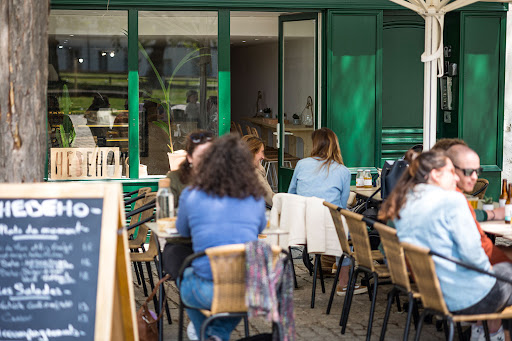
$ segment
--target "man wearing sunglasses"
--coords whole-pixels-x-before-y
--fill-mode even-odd
[[[480,164],[480,159],[476,152],[466,145],[459,144],[451,147],[447,150],[447,154],[454,165],[455,171],[459,178],[457,185],[458,189],[461,191],[472,193],[477,180],[482,171]],[[504,261],[512,261],[506,256],[512,252],[507,248],[502,248],[496,247],[488,237],[482,232],[479,224],[477,222],[482,238],[482,245],[486,253],[489,257],[491,264],[495,264]],[[493,210],[480,212],[474,215],[475,220],[481,221],[490,220],[504,220],[504,208],[498,208]],[[472,213],[475,212],[471,208]]]

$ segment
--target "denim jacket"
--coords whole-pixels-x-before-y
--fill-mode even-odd
[[[399,212],[401,218],[394,221],[400,241],[422,246],[444,255],[472,265],[483,270],[490,270],[490,263],[481,245],[480,236],[463,194],[445,190],[438,186],[427,184],[419,184],[407,194],[406,203]],[[449,310],[454,311],[463,309],[471,306],[483,299],[490,291],[496,282],[495,278],[470,270],[443,259],[434,256],[433,258],[443,295]]]

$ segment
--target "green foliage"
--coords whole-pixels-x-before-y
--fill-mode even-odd
[[[171,86],[177,72],[188,62],[194,59],[204,56],[208,56],[211,54],[199,54],[200,48],[196,48],[183,57],[173,71],[167,86],[161,76],[157,69],[151,60],[148,54],[140,42],[138,42],[139,50],[148,62],[153,70],[157,78],[163,93],[163,98],[144,98],[147,100],[154,102],[163,106],[167,116],[167,122],[163,121],[153,121],[154,124],[164,130],[169,138],[169,142],[168,146],[172,154],[173,151],[173,144],[171,130]]]
[[[71,120],[69,116],[70,109],[72,104],[67,85],[64,85],[62,93],[61,102],[63,114],[63,124],[59,125],[57,134],[57,138],[61,147],[66,148],[72,147],[76,134]]]
[[[493,204],[493,198],[491,197],[484,196],[483,200],[483,204]]]

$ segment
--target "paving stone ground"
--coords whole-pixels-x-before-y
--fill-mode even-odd
[[[352,340],[365,340],[370,306],[368,294],[355,295],[349,317],[346,333],[342,335],[340,331],[339,320],[343,301],[343,297],[335,297],[331,314],[326,315],[326,309],[332,284],[334,278],[325,278],[326,293],[322,293],[318,279],[315,308],[310,308],[312,283],[313,279],[303,264],[296,261],[295,268],[299,287],[294,292],[294,306],[297,340],[333,340],[337,339]],[[178,330],[178,310],[179,300],[178,291],[173,282],[167,282],[165,286],[173,324],[164,323],[164,340],[177,340]],[[385,309],[387,292],[391,289],[391,285],[383,285],[379,287],[372,331],[372,340],[379,340]],[[401,340],[403,335],[406,313],[398,312],[395,304],[392,310],[386,334],[386,340]],[[270,332],[271,324],[261,318],[250,319],[250,335],[261,333]],[[444,339],[444,332],[436,331],[435,325],[427,324],[422,329],[422,341]],[[134,287],[137,309],[145,299],[141,285],[134,283]],[[243,337],[243,324],[240,324],[231,336],[231,340],[237,340]],[[415,328],[411,326],[409,340],[414,340]],[[407,301],[405,296],[401,300],[402,304]],[[183,339],[187,340],[185,330]],[[152,302],[149,309],[154,309]],[[186,318],[185,329],[188,322]]]

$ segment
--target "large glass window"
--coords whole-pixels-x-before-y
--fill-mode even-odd
[[[186,135],[195,129],[206,129],[218,134],[218,54],[217,43],[218,21],[217,12],[204,12],[164,11],[156,12],[140,11],[139,16],[139,77],[140,103],[139,107],[141,127],[140,156],[141,163],[147,165],[148,174],[165,174],[169,169],[168,152],[183,149]]]
[[[107,168],[95,167],[92,171],[90,165],[105,163],[122,165],[128,156],[128,118],[127,103],[128,93],[127,70],[127,11],[112,11],[52,10],[50,14],[49,28],[48,119],[49,140],[48,148],[82,148],[109,147],[120,148],[118,154],[108,153],[93,160],[83,159],[84,155],[80,154],[76,157],[84,171],[76,171],[74,175],[99,175]],[[108,177],[114,177],[112,172]],[[121,172],[115,175],[120,176]]]

